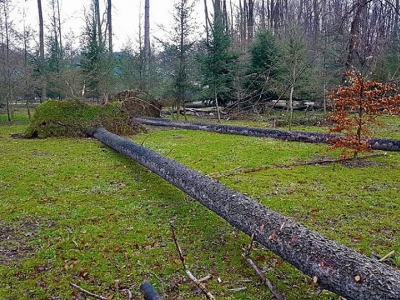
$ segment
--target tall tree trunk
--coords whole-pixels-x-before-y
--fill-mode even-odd
[[[109,51],[111,59],[113,56],[113,40],[112,21],[112,0],[107,0],[107,19],[108,35]]]
[[[145,18],[144,39],[144,60],[145,64],[144,68],[145,72],[145,82],[146,90],[148,90],[149,86],[149,80],[150,60],[150,9],[150,0],[145,0]]]
[[[357,48],[361,39],[360,34],[361,16],[368,1],[369,0],[357,0],[355,4],[356,8],[355,14],[353,19],[351,23],[350,35],[348,44],[347,53],[348,51],[347,58],[345,64],[345,70],[348,71],[352,69],[354,63],[357,58]],[[343,82],[347,79],[344,75],[341,82]]]
[[[289,112],[289,131],[293,130],[292,129],[293,113],[293,95],[295,87],[296,81],[296,65],[293,66],[292,75],[292,81],[290,91],[289,100],[289,104],[288,108]]]
[[[11,90],[11,76],[10,53],[10,47],[9,24],[9,19],[8,2],[3,2],[4,28],[0,28],[5,31],[2,35],[3,55],[4,71],[2,72],[4,77],[4,82],[5,86],[4,92],[6,95],[3,101],[5,102],[8,122],[10,123],[12,122],[11,107],[11,96],[10,98]]]
[[[57,4],[58,22],[58,26],[59,44],[60,52],[63,53],[63,40],[62,35],[61,18],[61,12],[60,5],[59,1],[61,0],[56,0]]]
[[[399,23],[400,5],[400,0],[396,0],[395,2],[395,6],[394,19],[395,19],[393,29],[394,44],[398,44],[399,26],[400,25]]]
[[[26,19],[26,9],[24,5],[23,12],[23,31],[24,51],[24,81],[25,79],[24,89],[25,103],[29,120],[31,120],[31,114],[29,96],[27,96],[27,92],[29,87],[29,82],[28,78],[30,77],[30,74],[28,74],[28,55],[29,57],[28,48],[28,40],[27,36]]]
[[[261,5],[261,28],[262,30],[266,30],[266,22],[265,5],[265,0],[262,0]]]
[[[97,26],[97,34],[98,42],[99,46],[101,46],[103,41],[101,24],[100,9],[100,7],[99,0],[94,0],[95,18],[95,22]]]
[[[206,42],[208,45],[209,41],[209,24],[210,26],[208,11],[207,0],[204,0],[204,4],[205,20],[205,24],[206,38]]]
[[[248,0],[247,19],[247,23],[248,35],[247,43],[248,45],[252,43],[253,39],[254,31],[254,0]]]
[[[327,238],[264,206],[247,196],[230,189],[214,180],[173,160],[102,129],[95,129],[91,134],[99,141],[136,161],[192,197],[236,228],[248,235],[253,236],[255,240],[309,276],[323,288],[338,294],[349,300],[400,300],[400,272],[377,260],[360,254],[353,250]]]
[[[223,20],[225,27],[226,32],[229,32],[229,23],[228,19],[229,21],[227,10],[226,0],[223,0],[222,4],[223,8]]]
[[[47,88],[45,72],[44,68],[45,68],[44,47],[44,24],[43,17],[42,4],[41,0],[37,0],[38,11],[39,21],[39,45],[40,65],[41,85],[42,89],[41,93],[41,97],[40,101],[46,100]]]
[[[215,84],[214,86],[214,96],[216,108],[217,114],[217,119],[220,124],[221,121],[221,117],[219,104],[218,99],[218,94]]]

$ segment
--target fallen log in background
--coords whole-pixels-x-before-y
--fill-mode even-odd
[[[305,132],[293,132],[269,129],[224,125],[200,123],[185,122],[179,121],[172,121],[159,118],[135,117],[134,120],[140,123],[147,125],[170,127],[180,128],[194,130],[199,130],[211,132],[215,132],[225,134],[232,134],[249,136],[271,138],[289,141],[305,142],[310,143],[327,143],[330,138],[338,137],[340,135]],[[400,151],[400,140],[375,138],[369,141],[369,143],[374,150],[394,151]]]
[[[309,276],[323,288],[331,291],[348,299],[368,300],[381,299],[389,300],[400,299],[400,272],[391,267],[376,260],[362,255],[351,249],[335,242],[265,207],[247,196],[230,189],[214,180],[175,161],[121,137],[111,133],[102,128],[91,130],[91,135],[104,144],[129,157],[152,171],[198,201],[224,219],[233,226],[250,236],[254,234],[254,240],[258,242]]]

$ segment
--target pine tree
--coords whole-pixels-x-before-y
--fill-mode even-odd
[[[250,64],[247,71],[248,76],[246,77],[245,86],[247,97],[252,103],[259,101],[271,100],[272,98],[276,98],[276,94],[272,83],[278,72],[276,64],[276,61],[278,57],[278,48],[277,48],[274,35],[268,31],[261,31],[256,35],[255,40],[249,48],[250,60]]]
[[[105,101],[108,101],[108,96],[114,72],[114,66],[113,61],[110,61],[106,45],[106,41],[101,30],[101,22],[99,19],[99,9],[97,6],[99,0],[93,0],[90,12],[86,17],[86,26],[84,34],[84,42],[81,62],[85,85],[85,89],[83,93],[86,97],[91,97],[95,99],[99,99],[103,97]]]
[[[205,50],[205,54],[200,57],[203,76],[204,77],[203,86],[208,87],[209,92],[208,97],[216,106],[218,118],[220,122],[220,115],[219,106],[227,103],[233,99],[234,87],[234,75],[236,70],[238,57],[237,54],[231,51],[231,40],[224,23],[221,13],[214,9],[215,13],[214,20],[208,40],[204,42]]]

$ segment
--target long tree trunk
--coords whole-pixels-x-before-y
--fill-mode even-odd
[[[289,97],[289,104],[288,108],[289,112],[289,131],[293,130],[292,129],[293,113],[293,97],[296,81],[296,66],[294,66],[292,72],[292,80]]]
[[[149,67],[150,61],[150,10],[150,0],[145,0],[145,18],[144,39],[144,59],[145,67],[144,65],[145,77],[145,82],[146,90],[148,90],[149,84],[149,73],[150,65]]]
[[[114,56],[113,55],[113,40],[112,21],[112,0],[107,0],[107,18],[108,36],[109,49],[110,57]]]
[[[8,3],[4,3],[4,12],[3,10],[4,16],[4,28],[5,42],[4,40],[2,41],[6,43],[4,44],[3,45],[3,50],[4,64],[5,68],[3,76],[4,76],[4,81],[6,88],[6,92],[7,94],[4,100],[6,106],[7,118],[8,122],[11,123],[12,121],[10,113],[10,101],[9,97],[10,91],[10,80],[11,82],[10,73],[10,62],[9,55],[10,51],[9,46],[9,32],[8,28],[9,24],[8,17]]]
[[[59,0],[56,0],[57,4],[58,23],[58,27],[59,43],[60,52],[63,53],[63,40],[62,35],[61,18],[61,12]]]
[[[328,143],[329,139],[338,137],[340,135],[305,132],[292,132],[268,129],[267,129],[226,125],[199,123],[193,123],[173,121],[157,118],[139,117],[135,117],[135,121],[147,125],[158,126],[173,127],[194,130],[199,130],[224,134],[232,134],[276,139],[288,141],[292,141],[314,143]],[[375,150],[392,151],[400,152],[400,140],[374,138],[369,141],[371,148]]]
[[[44,67],[45,69],[44,48],[44,25],[43,16],[42,5],[41,0],[37,0],[38,9],[39,23],[39,44],[40,66],[41,84],[42,89],[41,94],[41,101],[45,100],[46,98],[47,91],[47,87]]]
[[[99,0],[94,0],[95,19],[95,21],[97,28],[96,27],[97,33],[97,37],[99,46],[101,46],[103,41],[102,30],[101,25],[100,8]]]
[[[99,141],[136,161],[172,184],[224,219],[233,226],[250,236],[254,235],[254,240],[258,242],[309,276],[323,288],[338,294],[349,300],[373,300],[377,299],[394,300],[400,299],[400,272],[385,264],[360,254],[353,250],[337,243],[269,209],[247,196],[230,189],[214,180],[175,161],[102,129],[95,129],[90,133]]]
[[[249,45],[251,44],[253,40],[254,30],[254,0],[248,0],[247,19],[247,28],[248,32],[247,36],[248,36],[247,44]]]
[[[346,71],[350,70],[354,67],[354,63],[357,57],[357,48],[361,39],[360,33],[361,20],[361,16],[364,9],[368,2],[368,0],[357,0],[355,5],[356,9],[354,17],[351,23],[350,36],[348,44],[347,54],[347,58],[345,63],[345,67]],[[343,75],[342,82],[344,82],[346,78]]]
[[[185,121],[187,121],[187,117],[185,103],[185,86],[186,74],[185,66],[186,62],[185,60],[186,56],[185,45],[185,28],[186,16],[184,12],[185,6],[184,0],[182,0],[181,4],[180,19],[180,30],[179,35],[180,39],[179,52],[179,67],[178,76],[179,80],[178,85],[178,97],[179,105],[181,105],[183,110],[184,116]],[[176,118],[178,119],[179,111]],[[178,107],[178,112],[180,109],[180,107]]]
[[[265,0],[262,0],[261,5],[261,30],[266,30],[266,22],[265,5]]]
[[[206,38],[206,42],[208,45],[209,41],[209,18],[208,11],[207,0],[204,0],[204,4],[205,20],[205,24]]]

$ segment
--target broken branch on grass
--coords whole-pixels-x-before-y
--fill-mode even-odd
[[[378,260],[382,262],[389,258],[392,258],[390,257],[394,256],[395,252],[394,250],[390,252]]]
[[[75,284],[71,282],[70,281],[70,286],[71,286],[83,293],[87,295],[96,299],[104,300],[108,300],[110,298],[103,297],[95,294],[86,290]]]
[[[247,260],[247,261],[252,267],[256,272],[258,276],[262,279],[271,292],[277,300],[285,300],[284,296],[278,292],[274,285],[272,284],[262,271],[254,262],[250,257],[250,253],[253,247],[254,241],[254,234],[252,234],[250,242],[248,247],[247,248],[247,252],[242,254],[242,257]]]
[[[242,255],[256,272],[259,277],[261,278],[277,300],[285,300],[284,296],[278,292],[276,288],[264,274],[260,268],[255,264],[253,260],[248,257],[247,255],[243,254]]]
[[[363,160],[376,157],[387,156],[387,152],[383,153],[368,155],[355,158],[354,157],[348,158],[330,159],[301,162],[297,162],[289,164],[278,164],[265,166],[257,167],[241,170],[241,167],[237,167],[233,169],[228,171],[209,174],[210,178],[219,179],[223,177],[228,177],[240,174],[245,174],[257,172],[266,170],[270,169],[281,168],[288,168],[297,166],[318,165],[324,165],[334,163],[338,163],[356,160]]]
[[[183,255],[177,239],[175,227],[171,224],[170,223],[172,234],[172,236],[180,259],[185,272],[191,281],[193,281],[201,290],[206,297],[211,300],[215,300],[214,296],[210,293],[202,282],[203,280],[204,282],[204,278],[203,277],[202,281],[196,278],[191,272],[186,265],[184,256]],[[211,278],[211,275],[206,276],[210,278]]]

